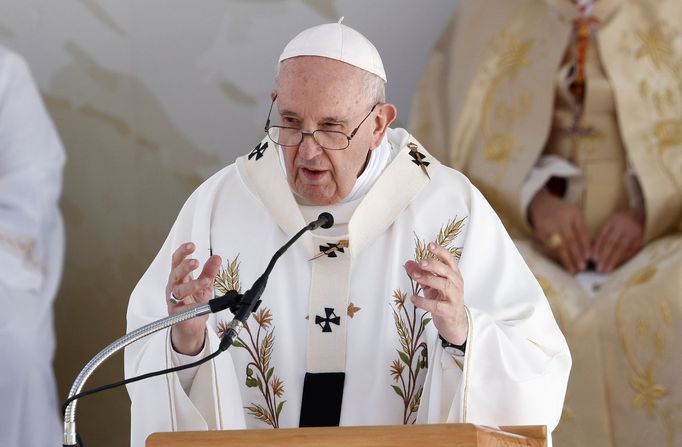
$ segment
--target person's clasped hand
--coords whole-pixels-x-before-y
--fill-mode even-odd
[[[543,189],[535,195],[529,207],[528,214],[529,220],[534,229],[536,237],[541,241],[551,256],[556,260],[571,274],[586,270],[588,261],[593,261],[598,272],[609,273],[633,257],[643,247],[644,235],[644,213],[641,208],[613,213],[602,225],[595,238],[591,241],[584,216],[579,207],[560,198]]]
[[[536,236],[544,245],[552,257],[560,262],[567,271],[572,274],[585,270],[589,259],[591,247],[588,228],[584,217],[579,207],[560,198],[543,189],[536,194],[529,207],[529,219],[535,231]]]

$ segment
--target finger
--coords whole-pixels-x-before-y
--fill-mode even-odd
[[[579,245],[578,236],[574,232],[571,226],[567,227],[562,234],[564,238],[564,242],[563,246],[567,253],[574,272],[582,270],[583,268],[582,254],[581,254]]]
[[[571,275],[576,274],[572,264],[570,256],[566,248],[562,245],[557,248],[553,250],[553,251],[561,264]]]
[[[604,223],[599,230],[598,234],[595,240],[593,252],[593,259],[597,265],[603,264],[603,262],[605,259],[606,250],[610,244],[609,239],[610,235],[616,230],[616,226],[612,224],[614,223],[613,218],[609,217]]]
[[[429,272],[414,271],[410,276],[420,285],[424,288],[430,288],[446,296],[446,290],[453,285],[449,279],[434,275]]]
[[[620,247],[621,233],[616,231],[612,231],[604,236],[604,241],[600,259],[597,263],[597,270],[600,272],[607,272],[606,268],[615,256],[619,253],[621,249]]]
[[[428,250],[435,255],[437,259],[444,263],[452,269],[454,270],[458,270],[456,262],[454,257],[447,249],[443,247],[438,244],[432,242],[428,244]]]
[[[413,295],[411,298],[413,304],[417,307],[427,312],[429,312],[433,315],[439,315],[440,309],[441,311],[443,301],[431,299],[416,295]]]
[[[177,267],[189,254],[193,253],[195,249],[195,245],[190,242],[189,243],[185,243],[179,246],[175,251],[172,256],[171,270]]]
[[[450,279],[451,281],[455,282],[459,280],[459,275],[457,275],[455,271],[447,265],[439,260],[427,259],[429,260],[423,260],[419,262],[419,268],[423,273],[430,274]]]
[[[615,242],[613,247],[608,256],[605,260],[603,264],[602,271],[605,273],[609,273],[612,271],[616,264],[620,264],[624,257],[625,248],[623,243],[619,242]]]
[[[186,282],[191,280],[190,273],[199,267],[199,261],[195,259],[185,259],[171,272],[171,280],[172,284],[176,284]]]
[[[201,273],[198,278],[199,279],[208,278],[212,280],[216,277],[220,269],[222,261],[220,255],[211,255],[205,263]]]
[[[172,289],[172,293],[177,299],[185,301],[189,299],[190,302],[196,302],[200,301],[194,298],[203,294],[201,293],[213,284],[209,278],[201,278],[203,279],[192,280],[182,284],[177,285]]]
[[[579,250],[581,260],[582,270],[584,270],[586,263],[590,256],[590,243],[589,232],[584,218],[582,214],[573,219],[572,226]]]

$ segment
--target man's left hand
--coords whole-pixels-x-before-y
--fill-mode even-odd
[[[642,247],[644,240],[644,211],[640,208],[626,211],[614,213],[606,219],[599,231],[593,246],[592,257],[596,264],[598,272],[609,273],[634,256]]]
[[[463,279],[453,256],[449,251],[435,243],[429,243],[428,250],[434,255],[436,259],[425,259],[418,262],[410,260],[406,262],[405,267],[407,274],[422,287],[422,295],[413,295],[411,298],[414,305],[426,311],[431,313],[435,325],[440,335],[449,342],[460,346],[467,340],[468,328],[468,321],[463,301]]]

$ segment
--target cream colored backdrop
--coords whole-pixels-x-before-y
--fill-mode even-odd
[[[323,0],[143,0],[0,0],[0,43],[23,54],[30,65],[68,153],[62,204],[67,234],[67,251],[62,288],[56,304],[58,348],[54,362],[62,400],[80,368],[99,350],[124,333],[126,304],[130,291],[156,253],[185,198],[202,180],[247,151],[261,138],[274,71],[274,61],[287,41],[305,27],[345,18],[344,23],[363,32],[381,51],[389,78],[388,96],[399,108],[398,125],[406,123],[412,92],[436,37],[440,33],[456,4],[454,0]],[[87,445],[117,446],[128,445],[129,401],[123,388],[84,399],[78,405],[77,423]],[[122,354],[108,361],[88,383],[86,388],[122,379]]]

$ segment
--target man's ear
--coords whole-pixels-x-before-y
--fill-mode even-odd
[[[379,146],[389,126],[395,119],[397,115],[397,109],[393,104],[385,103],[378,106],[375,118],[372,121],[374,126],[370,148],[372,150]]]

